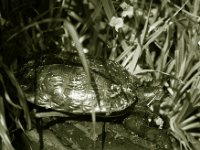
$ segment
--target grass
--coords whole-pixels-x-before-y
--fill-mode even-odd
[[[27,104],[23,94],[13,73],[17,71],[17,63],[18,57],[40,53],[46,50],[50,50],[57,51],[61,49],[65,51],[78,51],[82,62],[88,77],[88,82],[91,82],[88,64],[86,62],[84,50],[94,57],[102,57],[116,61],[126,68],[130,73],[139,77],[150,73],[152,80],[158,81],[170,93],[168,97],[162,101],[160,112],[168,116],[169,120],[171,134],[179,141],[179,148],[188,150],[199,149],[200,145],[200,116],[199,112],[200,96],[200,78],[199,80],[200,56],[200,30],[199,23],[200,19],[199,0],[181,0],[174,2],[169,0],[165,0],[157,2],[131,0],[123,1],[101,0],[76,1],[72,0],[48,1],[37,2],[25,0],[21,5],[18,1],[10,3],[5,0],[0,1],[0,27],[1,31],[0,62],[0,84],[1,88],[0,103],[0,110],[1,122],[0,120],[1,145],[7,149],[13,149],[12,144],[12,133],[19,128],[23,130],[29,129],[31,125],[31,120]],[[118,19],[110,23],[114,15]],[[95,125],[95,113],[93,113],[93,121]],[[8,124],[9,119],[12,123]]]

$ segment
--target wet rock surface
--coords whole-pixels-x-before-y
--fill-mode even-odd
[[[141,124],[141,120],[139,121],[132,117],[130,120],[135,121],[133,125],[131,121],[125,121],[124,125],[120,123],[110,122],[96,122],[95,129],[97,138],[94,141],[92,122],[88,121],[66,121],[49,125],[45,124],[45,129],[39,133],[36,129],[29,131],[26,133],[28,137],[33,144],[35,148],[40,148],[40,145],[43,145],[43,149],[56,149],[79,150],[133,150],[131,149],[138,150],[171,150],[171,142],[169,136],[165,130],[161,130],[156,128],[147,127],[146,125]]]
[[[172,149],[171,140],[170,140],[168,131],[165,129],[161,129],[154,127],[148,126],[148,123],[146,119],[142,117],[137,115],[132,115],[130,116],[124,120],[124,126],[128,129],[132,131],[136,134],[143,138],[144,138],[149,141],[153,142],[161,148],[164,149]]]

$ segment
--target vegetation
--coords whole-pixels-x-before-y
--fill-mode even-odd
[[[169,94],[160,105],[160,113],[165,114],[169,119],[170,129],[171,133],[179,142],[177,149],[196,150],[200,148],[200,43],[200,0],[163,0],[161,1],[131,0],[58,0],[54,1],[44,0],[37,2],[33,0],[17,0],[15,1],[3,0],[0,3],[0,28],[1,32],[0,39],[0,107],[0,128],[1,142],[0,146],[9,150],[13,149],[12,142],[14,137],[13,134],[17,129],[28,130],[31,126],[31,119],[28,106],[22,91],[14,75],[19,68],[18,58],[29,55],[46,51],[52,52],[65,51],[78,52],[90,80],[88,68],[84,53],[87,53],[94,57],[102,57],[118,62],[127,69],[130,73],[139,77],[145,80],[154,80],[164,87]]]

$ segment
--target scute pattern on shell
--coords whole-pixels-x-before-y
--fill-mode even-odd
[[[90,86],[87,81],[87,76],[82,66],[79,56],[74,54],[65,53],[60,55],[56,54],[49,54],[43,55],[38,59],[33,59],[27,62],[22,68],[20,72],[23,78],[19,81],[26,95],[28,101],[29,101],[43,107],[66,112],[73,113],[77,114],[88,113],[92,112],[92,106],[94,105],[95,112],[98,113],[113,114],[111,113],[119,112],[124,110],[135,103],[136,99],[135,92],[136,87],[137,89],[138,80],[132,76],[124,69],[118,64],[112,61],[106,61],[102,59],[93,59],[88,57],[88,63],[90,70],[92,81]]]

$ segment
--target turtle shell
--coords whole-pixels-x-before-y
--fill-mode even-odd
[[[136,100],[135,91],[139,83],[137,79],[129,74],[125,69],[118,64],[112,61],[108,60],[99,59],[95,59],[87,57],[87,60],[91,77],[91,84],[88,83],[88,78],[85,72],[79,57],[77,54],[65,53],[60,54],[46,54],[39,57],[35,57],[27,61],[22,67],[19,72],[18,77],[19,82],[23,90],[28,101],[34,103],[39,106],[69,113],[80,114],[91,113],[93,109],[97,113],[111,114],[113,113],[122,111],[134,104]]]

